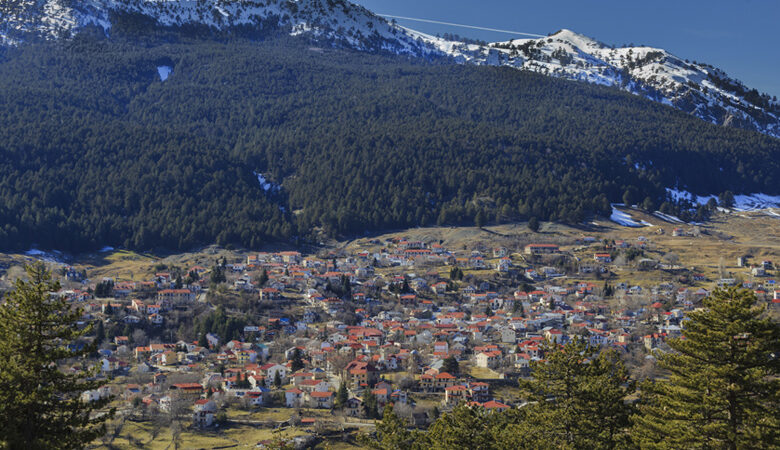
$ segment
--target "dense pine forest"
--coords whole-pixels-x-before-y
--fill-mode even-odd
[[[628,201],[656,209],[667,201],[664,188],[677,186],[701,194],[765,192],[779,194],[780,141],[757,133],[715,126],[667,107],[609,88],[560,80],[506,68],[474,67],[341,50],[322,42],[239,31],[227,36],[201,30],[160,30],[133,18],[115,23],[109,39],[85,32],[68,41],[30,43],[0,51],[0,250],[20,250],[35,246],[81,252],[105,245],[180,250],[214,242],[256,248],[267,242],[309,239],[318,230],[334,236],[425,224],[485,223],[535,218],[578,223],[591,214],[609,214],[610,202]],[[160,80],[158,65],[173,68],[168,80]],[[264,190],[255,174],[261,174],[276,187]]]

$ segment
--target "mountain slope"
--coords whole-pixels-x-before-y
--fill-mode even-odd
[[[561,30],[545,38],[531,39],[520,39],[483,45],[459,43],[410,31],[411,35],[418,36],[462,62],[491,65],[503,65],[568,79],[618,87],[629,92],[672,106],[712,123],[758,131],[780,138],[780,103],[745,86],[722,71],[706,64],[685,61],[662,49],[647,47],[633,47],[613,48],[595,40],[568,30]]]
[[[612,202],[640,203],[678,215],[666,188],[676,187],[700,195],[730,192],[779,194],[775,175],[780,172],[780,141],[758,133],[715,126],[673,109],[613,88],[573,82],[503,67],[426,63],[419,59],[313,46],[309,38],[281,36],[260,39],[156,30],[146,31],[141,41],[119,21],[113,26],[111,39],[85,32],[73,40],[39,42],[0,52],[0,224],[0,249],[52,248],[75,251],[110,247],[186,249],[215,242],[256,248],[265,242],[357,233],[435,223],[448,224],[511,221],[533,217],[580,223],[590,214],[610,215]]]
[[[469,44],[441,39],[398,26],[347,0],[24,0],[6,0],[0,7],[0,42],[8,44],[18,43],[31,37],[54,38],[68,37],[90,26],[97,26],[110,34],[112,16],[118,13],[142,14],[165,26],[182,26],[201,25],[219,29],[235,27],[279,28],[292,35],[306,34],[358,50],[395,53],[421,57],[448,56],[459,62],[483,65],[502,65],[569,79],[613,86],[677,108],[712,123],[757,131],[780,138],[780,103],[745,87],[740,81],[729,78],[723,71],[704,64],[684,61],[661,49],[646,47],[613,48],[565,29],[545,38],[515,40],[484,45]]]
[[[382,51],[419,56],[437,53],[433,48],[408,36],[402,29],[373,14],[364,8],[343,0],[135,0],[9,0],[0,5],[0,42],[11,44],[20,42],[32,37],[50,39],[69,37],[90,26],[97,26],[110,34],[113,16],[117,14],[140,14],[154,19],[160,26],[176,26],[199,25],[220,29],[243,26],[281,28],[293,35],[307,34],[336,41],[355,49],[370,51]]]

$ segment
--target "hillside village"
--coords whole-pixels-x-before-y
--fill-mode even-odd
[[[683,265],[677,255],[660,249],[655,241],[664,230],[657,226],[655,231],[625,239],[609,239],[583,234],[575,238],[537,234],[535,240],[504,246],[467,245],[447,246],[440,240],[420,240],[401,234],[365,239],[310,255],[295,251],[231,253],[232,257],[201,255],[199,264],[185,267],[157,263],[150,268],[154,273],[132,281],[110,278],[90,279],[90,269],[59,265],[64,297],[83,312],[83,323],[97,323],[99,376],[112,380],[106,387],[82,394],[87,401],[112,395],[122,418],[151,422],[167,416],[192,430],[219,429],[243,417],[259,428],[303,427],[299,441],[377,417],[388,402],[413,426],[425,426],[440,414],[461,402],[497,411],[523,406],[516,387],[518,378],[530,376],[530,362],[544,358],[544,341],[562,343],[578,337],[597,347],[618,349],[637,379],[654,376],[652,351],[665,349],[665,339],[680,336],[685,318],[716,286],[740,285],[753,290],[777,315],[780,305],[775,262],[739,257],[734,270],[723,272],[721,277]],[[697,230],[669,229],[664,238],[697,240]]]
[[[777,8],[757,2],[642,9],[593,4],[385,3],[350,0],[0,0],[0,370],[0,449],[135,449],[458,450],[780,448],[780,105],[772,17]],[[611,44],[560,26],[609,37]],[[700,60],[717,54],[721,69]]]

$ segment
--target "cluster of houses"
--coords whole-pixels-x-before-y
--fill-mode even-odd
[[[635,347],[650,350],[663,346],[666,339],[682,334],[686,312],[696,308],[710,291],[701,285],[670,281],[651,286],[630,285],[617,279],[608,285],[604,281],[617,254],[628,249],[647,249],[648,239],[602,243],[587,237],[575,243],[578,253],[563,251],[558,243],[531,243],[513,251],[503,247],[450,252],[441,242],[428,243],[399,238],[369,241],[366,249],[334,252],[316,257],[295,252],[257,253],[223,265],[227,286],[236,291],[251,293],[270,309],[245,328],[241,341],[209,333],[205,342],[172,341],[133,347],[128,336],[115,336],[113,348],[102,355],[103,372],[145,372],[153,380],[147,384],[127,384],[120,397],[150,410],[171,411],[175,402],[187,401],[195,426],[212,426],[222,400],[234,398],[249,406],[328,409],[339,408],[348,416],[363,416],[365,392],[370,391],[380,406],[388,402],[415,405],[415,398],[436,398],[444,409],[462,402],[500,411],[514,406],[494,397],[490,379],[505,380],[530,375],[532,362],[543,359],[546,342],[563,343],[578,337],[591,345],[626,352]],[[94,299],[87,289],[62,292],[83,308],[86,320],[103,319],[120,309],[127,324],[146,322],[153,326],[176,326],[167,315],[176,309],[187,308],[207,286],[197,282],[182,285],[167,273],[158,273],[145,282],[114,282],[112,300]],[[771,304],[780,306],[780,292],[769,275],[760,282],[747,285]],[[617,307],[607,296],[646,298],[635,307]],[[171,373],[197,376],[198,382],[170,383]],[[85,392],[85,399],[97,400],[111,392]],[[205,277],[210,270],[196,265],[189,270]],[[651,334],[637,333],[639,323],[654,330]],[[281,350],[276,342],[283,339],[295,346]],[[347,389],[346,399],[338,399],[343,384]],[[693,282],[707,283],[703,276],[693,276]],[[463,370],[447,371],[454,361]],[[470,374],[490,373],[492,377],[478,377]]]

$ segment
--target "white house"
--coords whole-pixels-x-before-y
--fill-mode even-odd
[[[263,406],[266,402],[266,397],[270,396],[270,392],[267,388],[261,387],[256,388],[246,392],[245,398],[248,399],[249,404],[253,406]]]
[[[102,386],[94,390],[90,390],[83,392],[81,396],[81,400],[85,402],[92,402],[101,400],[111,396],[111,392],[110,387],[106,386]]]
[[[274,382],[278,374],[283,383],[286,378],[288,369],[284,366],[277,364],[270,363],[265,365],[260,368],[265,374],[266,383],[270,384]]]
[[[501,329],[500,333],[501,337],[501,341],[504,343],[509,343],[514,344],[517,340],[516,331],[511,328],[507,327]]]
[[[302,406],[303,402],[303,396],[304,392],[297,388],[286,390],[285,395],[285,403],[286,407],[291,408],[296,408]]]
[[[479,353],[476,357],[476,362],[478,367],[488,368],[492,368],[497,366],[501,360],[501,351],[490,351],[488,352],[483,352]]]
[[[195,402],[193,417],[193,424],[197,427],[201,428],[210,426],[213,424],[216,413],[216,404],[211,399],[200,399]]]

